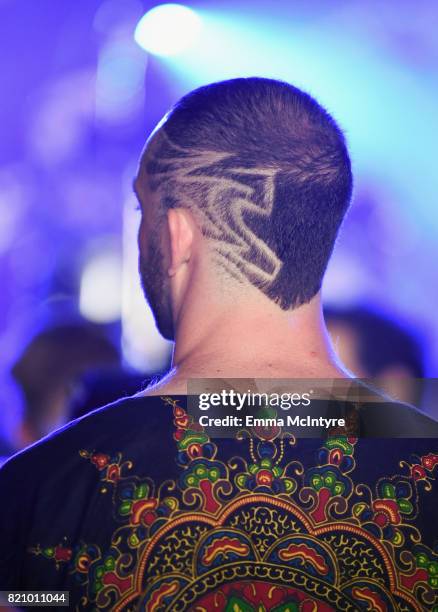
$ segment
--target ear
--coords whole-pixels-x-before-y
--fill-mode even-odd
[[[190,215],[190,212],[183,208],[174,208],[169,210],[167,214],[170,243],[170,251],[171,257],[170,266],[168,272],[169,276],[174,276],[184,264],[189,262],[192,255],[192,251],[194,234],[193,221]]]

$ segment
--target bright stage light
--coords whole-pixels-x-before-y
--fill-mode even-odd
[[[117,253],[110,251],[104,251],[96,255],[88,261],[83,271],[80,284],[79,308],[82,315],[87,319],[97,323],[107,323],[115,321],[119,319],[121,315],[121,290],[122,272],[121,268],[122,264],[120,257]]]
[[[196,40],[201,28],[201,19],[193,10],[183,5],[171,3],[157,6],[146,13],[139,22],[135,30],[134,37],[136,42],[145,50],[155,55],[168,56],[176,55],[189,48]]]

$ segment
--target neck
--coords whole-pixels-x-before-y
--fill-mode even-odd
[[[309,303],[292,310],[284,311],[257,291],[246,299],[222,301],[208,300],[187,300],[178,316],[173,363],[172,377],[182,381],[191,378],[217,378],[221,377],[236,378],[320,378],[343,377],[347,375],[337,362],[331,347],[323,320],[320,296],[315,296]]]

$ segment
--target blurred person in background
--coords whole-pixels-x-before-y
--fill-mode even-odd
[[[336,352],[342,362],[358,378],[372,378],[377,387],[397,400],[420,406],[422,397],[421,381],[414,380],[424,378],[424,359],[422,347],[414,332],[409,330],[393,319],[364,304],[350,307],[340,308],[328,306],[324,308],[324,317]]]
[[[114,366],[120,363],[119,352],[103,331],[97,326],[84,321],[56,325],[42,330],[30,341],[13,367],[12,373],[15,380],[22,390],[24,398],[24,405],[22,423],[16,434],[16,448],[25,447],[65,424],[69,419],[68,405],[74,389],[74,384],[86,370],[99,366]]]

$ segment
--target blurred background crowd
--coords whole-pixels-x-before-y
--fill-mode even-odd
[[[438,371],[438,333],[436,272],[438,215],[436,208],[438,177],[436,162],[438,81],[435,74],[438,61],[438,5],[432,0],[413,3],[335,0],[331,2],[236,0],[195,1],[185,6],[139,0],[38,0],[0,0],[0,437],[0,458],[33,442],[74,417],[142,388],[151,377],[167,369],[172,347],[159,336],[138,284],[136,234],[139,218],[132,192],[132,179],[144,140],[167,109],[186,91],[212,81],[238,76],[261,75],[287,80],[313,94],[343,126],[351,152],[355,176],[354,201],[335,250],[324,284],[326,315],[337,352],[356,376],[399,381],[387,390],[438,417],[430,389],[411,384],[413,378],[434,377]]]

